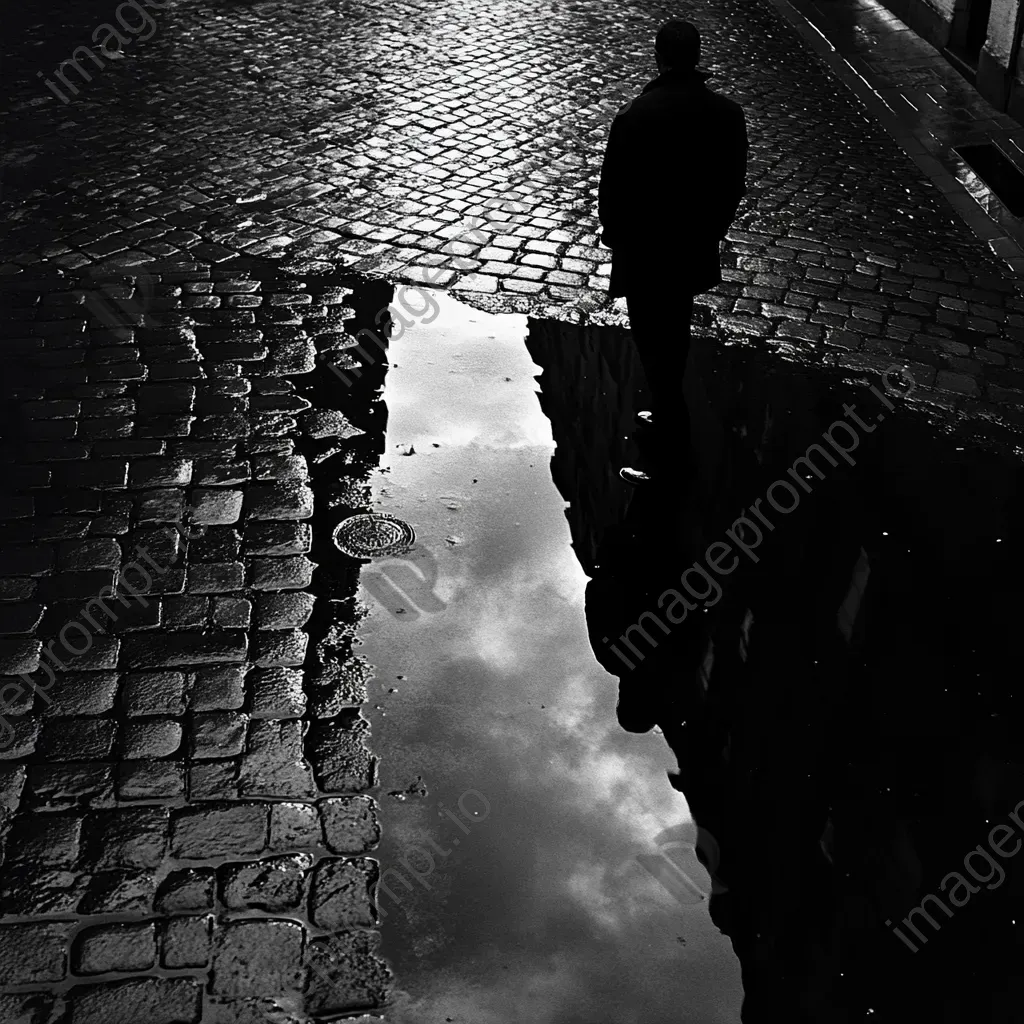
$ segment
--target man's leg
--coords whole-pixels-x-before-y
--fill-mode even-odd
[[[689,444],[689,417],[684,403],[682,385],[690,344],[691,323],[693,311],[693,295],[646,290],[632,292],[626,297],[633,339],[652,395],[654,425],[658,442],[659,454],[671,453],[679,444]]]
[[[690,345],[690,334],[694,303],[692,295],[676,295],[667,302],[664,294],[651,291],[633,291],[626,298],[633,338],[656,407],[654,412],[671,411],[681,396],[682,382]]]

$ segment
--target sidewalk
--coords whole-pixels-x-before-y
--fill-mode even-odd
[[[958,147],[994,144],[1024,173],[1024,126],[991,106],[954,69],[945,58],[875,0],[847,0],[842,4],[808,0],[771,0],[803,39],[829,66],[944,195],[972,231],[1018,275],[1024,275],[1024,225],[957,152]]]

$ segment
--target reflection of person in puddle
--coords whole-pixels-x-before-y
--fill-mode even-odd
[[[701,54],[698,28],[685,21],[669,21],[657,32],[655,51],[659,74],[638,97],[621,109],[611,127],[600,183],[599,208],[604,243],[613,250],[610,297],[625,297],[634,340],[653,396],[653,414],[642,414],[645,434],[656,428],[647,469],[664,462],[678,444],[687,442],[689,426],[681,389],[689,345],[694,296],[722,282],[719,249],[745,191],[747,140],[743,110],[734,102],[706,88],[707,73],[696,69]],[[648,481],[648,473],[627,468],[621,475],[631,483]]]

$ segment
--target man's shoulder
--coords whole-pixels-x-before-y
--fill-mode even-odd
[[[682,92],[670,89],[653,89],[640,94],[621,108],[616,117],[643,117],[653,115],[675,114],[681,110],[711,109],[725,117],[740,118],[744,115],[741,104],[726,96],[706,87],[698,90]]]
[[[735,115],[739,116],[743,114],[743,109],[740,103],[723,94],[707,88],[706,92],[715,104],[725,111],[729,111]]]

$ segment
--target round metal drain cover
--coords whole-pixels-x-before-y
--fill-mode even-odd
[[[403,553],[411,547],[416,538],[415,532],[411,526],[398,518],[384,513],[369,513],[356,515],[344,520],[335,528],[333,539],[338,549],[350,557],[367,558],[390,556]]]

